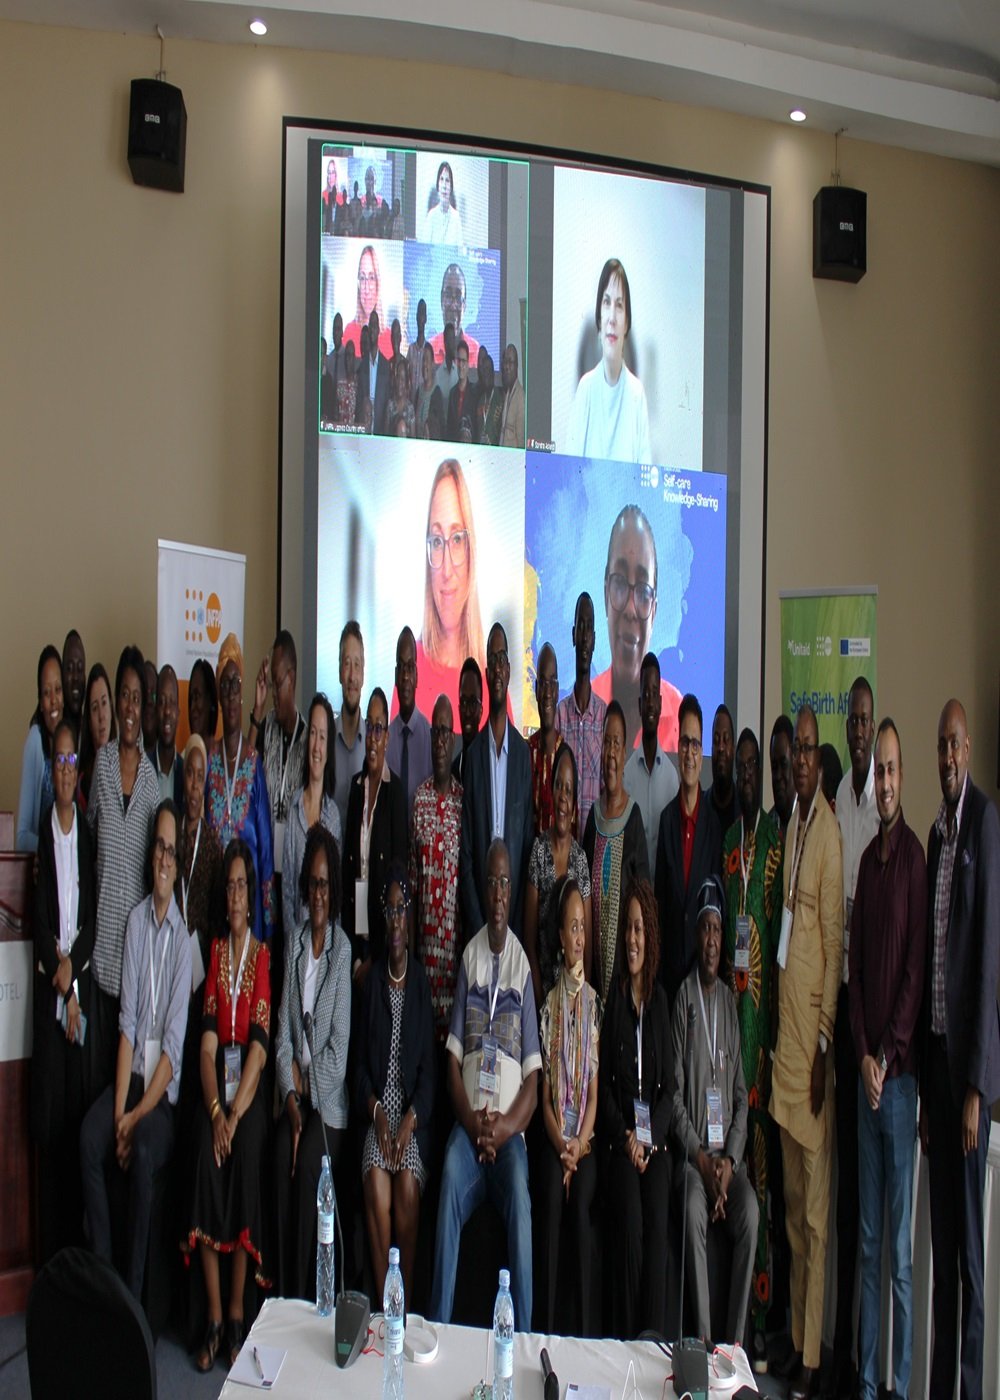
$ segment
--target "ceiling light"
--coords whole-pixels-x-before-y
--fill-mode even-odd
[[[249,27],[252,33],[257,36],[264,36],[267,32],[267,25],[262,19],[254,19],[249,22]]]
[[[806,121],[807,115],[805,111],[800,108],[794,108],[789,113],[789,117],[793,122],[800,123]]]

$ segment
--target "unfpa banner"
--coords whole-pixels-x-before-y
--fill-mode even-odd
[[[168,541],[158,540],[157,665],[171,664],[177,674],[179,693],[179,711],[176,746],[181,749],[188,735],[187,692],[192,668],[199,657],[207,660],[214,674],[221,639],[233,631],[243,644],[246,555]]]
[[[781,678],[782,708],[794,721],[800,707],[810,704],[818,717],[820,743],[833,743],[846,770],[850,763],[846,740],[846,723],[851,685],[860,674],[868,680],[877,704],[876,673],[877,590],[876,586],[827,590],[781,591]]]

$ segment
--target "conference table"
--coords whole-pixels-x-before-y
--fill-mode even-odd
[[[584,1387],[599,1387],[592,1399],[629,1400],[666,1400],[676,1394],[666,1379],[671,1370],[668,1358],[653,1343],[552,1337],[529,1333],[516,1333],[514,1351],[514,1393],[517,1400],[543,1400],[543,1383],[539,1355],[544,1345],[560,1384],[560,1400],[566,1400],[569,1383]],[[319,1318],[313,1305],[297,1300],[267,1300],[251,1329],[245,1347],[260,1344],[287,1351],[276,1383],[267,1394],[292,1400],[304,1400],[308,1397],[380,1397],[382,1381],[382,1358],[374,1352],[360,1355],[351,1367],[341,1370],[334,1363],[333,1318]],[[478,1381],[492,1379],[490,1330],[437,1324],[438,1355],[429,1363],[405,1362],[405,1400],[467,1400]],[[746,1354],[738,1347],[735,1354],[736,1376],[710,1385],[711,1396],[732,1396],[741,1385],[757,1390]],[[219,1400],[246,1400],[254,1391],[228,1378]],[[630,1362],[634,1363],[634,1378],[628,1375]]]

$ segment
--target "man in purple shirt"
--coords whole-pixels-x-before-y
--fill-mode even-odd
[[[902,765],[899,736],[891,717],[879,725],[875,747],[874,776],[879,829],[861,856],[851,917],[848,986],[850,1025],[860,1076],[857,1094],[861,1268],[861,1299],[859,1323],[859,1392],[862,1400],[876,1400],[877,1384],[883,1218],[883,1199],[887,1206],[893,1288],[893,1391],[909,1394],[913,1328],[911,1242],[913,1149],[916,1121],[917,1034],[923,993],[927,908],[926,864],[921,844],[904,820],[901,807]]]

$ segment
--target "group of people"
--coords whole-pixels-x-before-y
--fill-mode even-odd
[[[377,178],[374,166],[370,165],[365,170],[365,194],[361,196],[358,181],[353,182],[353,194],[349,197],[347,185],[338,186],[338,172],[336,159],[331,158],[326,161],[326,176],[321,198],[321,229],[324,234],[347,237],[365,237],[400,240],[404,239],[404,222],[398,197],[390,201],[376,191]]]
[[[991,1104],[1000,1092],[1000,825],[995,807],[971,782],[966,714],[956,700],[942,710],[937,746],[942,802],[925,850],[902,816],[902,740],[861,677],[851,689],[846,734],[852,764],[834,791],[811,708],[776,720],[768,748],[774,809],[764,810],[761,744],[720,704],[711,725],[711,784],[702,785],[703,712],[691,694],[677,708],[676,759],[661,746],[662,678],[655,654],[643,657],[635,716],[592,690],[593,602],[582,594],[574,611],[575,682],[560,702],[555,649],[543,647],[536,674],[539,729],[525,741],[508,710],[511,659],[500,623],[460,668],[458,745],[450,696],[421,712],[418,646],[409,627],[397,638],[393,700],[365,683],[364,637],[354,621],[340,635],[340,713],[322,693],[298,712],[295,641],[282,630],[247,691],[237,638],[223,640],[215,672],[199,661],[188,683],[189,742],[177,753],[177,676],[124,649],[111,688],[75,633],[39,658],[37,706],[26,742],[18,830],[22,849],[37,849],[35,1041],[31,1122],[39,1144],[45,1250],[87,1234],[95,1251],[113,1254],[109,1177],[122,1171],[128,1183],[127,1283],[139,1295],[146,1267],[154,1177],[173,1158],[183,1190],[182,1250],[200,1259],[207,1309],[199,1368],[241,1346],[246,1281],[309,1298],[315,1274],[315,1204],[325,1124],[342,1214],[365,1220],[373,1294],[380,1297],[390,1242],[399,1245],[407,1297],[414,1297],[421,1202],[435,1224],[428,1315],[451,1319],[462,1230],[480,1201],[492,1201],[505,1226],[517,1326],[555,1329],[562,1230],[569,1232],[571,1331],[674,1334],[666,1313],[668,1262],[687,1192],[687,1330],[717,1342],[746,1342],[760,1369],[790,1307],[790,1344],[777,1362],[802,1397],[818,1389],[833,1143],[838,1143],[838,1301],[832,1393],[876,1396],[882,1233],[888,1231],[893,1268],[893,1391],[907,1394],[912,1353],[911,1231],[916,1129],[929,1160],[935,1324],[931,1395],[951,1395],[958,1358],[958,1277],[963,1393],[982,1394],[983,1194]],[[863,1302],[855,1330],[852,1294],[859,1235]],[[602,1250],[601,1291],[591,1278],[595,1238]]]

